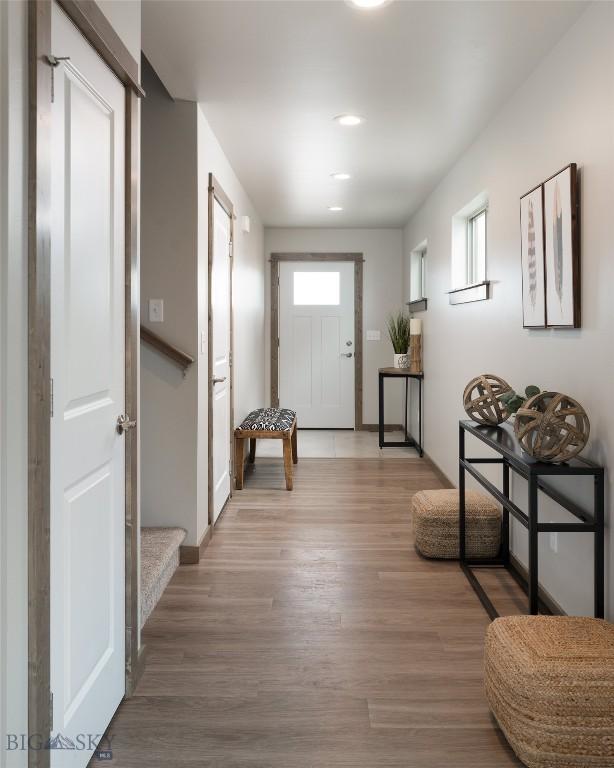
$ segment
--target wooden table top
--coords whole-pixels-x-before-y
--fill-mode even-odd
[[[384,368],[379,368],[379,373],[382,374],[394,376],[407,376],[419,378],[423,378],[424,374],[423,372],[417,373],[411,372],[409,368],[382,367]]]

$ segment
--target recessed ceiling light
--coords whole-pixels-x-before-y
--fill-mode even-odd
[[[362,123],[364,120],[363,118],[357,115],[347,114],[343,114],[336,117],[333,119],[341,125],[346,126],[356,126]]]
[[[332,173],[331,176],[334,180],[347,180],[351,179],[351,174],[343,172],[340,172],[336,173]]]
[[[328,210],[331,212],[339,212],[343,211],[343,207],[339,206],[329,206]]]
[[[349,0],[351,5],[363,9],[370,9],[382,6],[391,1],[389,0]]]

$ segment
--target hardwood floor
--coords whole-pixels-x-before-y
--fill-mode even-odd
[[[295,468],[294,492],[284,491],[282,461],[264,458],[246,472],[245,490],[233,494],[200,565],[181,566],[145,627],[143,637],[149,651],[147,669],[134,697],[122,704],[109,729],[115,768],[195,768],[496,768],[519,765],[490,717],[482,689],[482,649],[487,616],[456,564],[420,559],[413,547],[409,510],[410,497],[416,490],[440,485],[428,464],[420,459],[302,459]],[[519,594],[501,579],[497,594],[513,606]],[[496,576],[488,590],[498,589]]]

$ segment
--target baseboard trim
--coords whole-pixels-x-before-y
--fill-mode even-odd
[[[136,666],[129,678],[127,682],[127,688],[125,694],[125,698],[129,698],[133,696],[145,669],[148,652],[147,646],[141,645],[137,653],[137,659]]]
[[[212,527],[210,524],[205,531],[200,541],[199,545],[181,545],[179,551],[180,565],[191,565],[198,564],[201,556],[211,540],[212,532]]]
[[[379,432],[379,424],[368,424],[363,423],[360,427],[357,427],[355,431]],[[401,425],[384,425],[384,432],[403,431],[404,427]]]
[[[200,547],[193,545],[181,545],[179,553],[179,565],[191,565],[198,564],[200,559]]]
[[[552,615],[566,616],[567,614],[553,597],[540,584],[538,587],[538,597],[539,601],[547,610]],[[528,583],[528,571],[526,567],[514,554],[510,553],[510,570],[512,574],[526,591]]]
[[[426,452],[423,455],[423,460],[430,465],[431,469],[445,488],[451,489],[456,487],[454,483],[450,479],[430,456]]]

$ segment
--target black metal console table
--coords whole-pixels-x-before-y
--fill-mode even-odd
[[[594,616],[604,618],[604,468],[578,457],[563,464],[552,464],[535,461],[522,450],[509,423],[498,426],[483,426],[471,421],[459,421],[459,544],[460,566],[492,620],[499,615],[472,570],[478,567],[510,567],[509,536],[509,514],[521,522],[529,533],[528,584],[529,614],[537,614],[539,609],[538,584],[538,534],[544,532],[591,532],[594,536]],[[465,538],[465,476],[467,472],[503,506],[501,549],[498,558],[491,560],[469,559],[466,555]],[[593,514],[589,514],[542,479],[561,476],[590,476],[594,477]],[[543,523],[538,520],[538,504],[539,492],[543,493],[576,517],[579,522],[559,523]],[[510,469],[528,481],[528,513],[523,512],[510,498]],[[465,458],[465,437],[468,432],[500,455],[492,458]],[[480,464],[500,464],[502,468],[502,492],[474,466]]]
[[[421,457],[423,456],[422,437],[422,386],[424,373],[412,373],[407,369],[391,368],[379,368],[379,449],[387,447],[415,447]],[[384,436],[384,382],[386,378],[405,378],[404,441],[385,441]],[[408,391],[410,378],[418,381],[419,390],[418,395],[418,440],[408,433]]]

